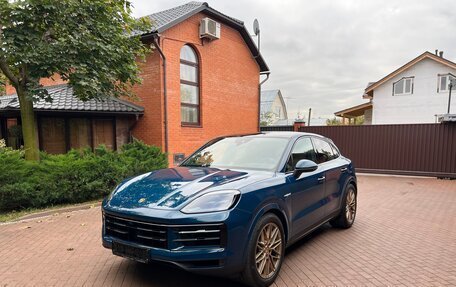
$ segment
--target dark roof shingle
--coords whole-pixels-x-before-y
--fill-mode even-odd
[[[152,20],[153,26],[153,31],[159,30],[172,22],[201,7],[204,4],[200,2],[190,2],[183,5],[178,6],[173,8],[158,12],[147,16]]]
[[[34,111],[58,111],[62,112],[66,111],[77,112],[104,112],[115,113],[142,114],[145,108],[120,99],[111,97],[107,97],[99,100],[93,99],[87,101],[83,101],[77,98],[73,93],[73,88],[66,84],[53,86],[45,87],[47,90],[49,95],[52,99],[52,101],[48,102],[43,99],[41,99],[34,103]],[[0,110],[19,110],[20,107],[17,95],[6,96],[0,97]]]

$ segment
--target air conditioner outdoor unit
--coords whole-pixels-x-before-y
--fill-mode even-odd
[[[219,39],[220,37],[220,33],[221,27],[220,23],[217,22],[209,18],[204,18],[201,20],[200,27],[200,38]]]

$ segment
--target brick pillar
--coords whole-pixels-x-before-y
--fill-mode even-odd
[[[293,125],[295,133],[296,132],[300,131],[298,130],[300,129],[298,128],[305,127],[305,121],[303,120],[296,120]]]

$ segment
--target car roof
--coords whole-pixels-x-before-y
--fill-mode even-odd
[[[279,138],[283,138],[294,139],[303,136],[307,135],[310,136],[315,136],[324,138],[323,136],[316,134],[312,133],[300,132],[280,131],[273,131],[269,132],[263,132],[251,134],[246,134],[232,135],[223,137],[221,138],[232,137],[260,137]]]

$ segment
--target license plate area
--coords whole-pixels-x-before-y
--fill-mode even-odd
[[[149,261],[149,249],[132,246],[118,242],[114,241],[112,244],[112,252],[115,256],[116,255],[130,259],[136,261],[144,263],[148,263]]]

